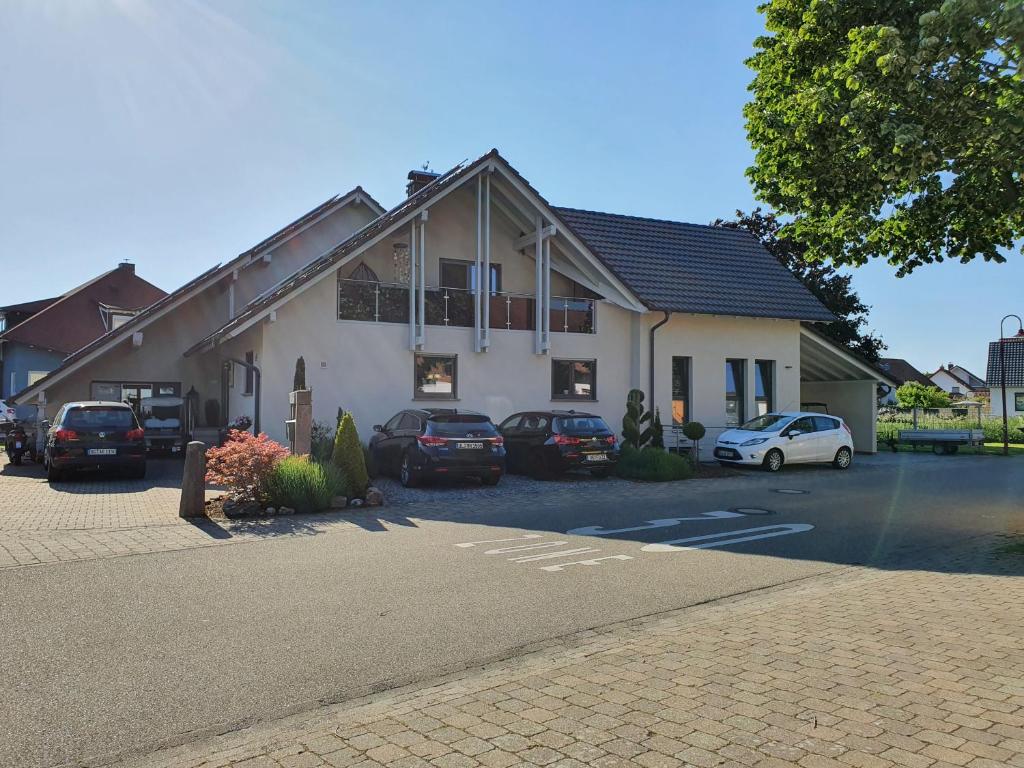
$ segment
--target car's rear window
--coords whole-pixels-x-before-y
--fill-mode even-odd
[[[113,429],[129,429],[134,428],[135,424],[134,412],[127,408],[97,406],[70,409],[65,415],[63,421],[63,426],[70,428],[87,429],[98,429],[102,428]]]
[[[583,433],[612,432],[604,420],[598,417],[559,417],[556,422],[558,427],[559,432],[568,433],[585,432]]]
[[[478,416],[460,415],[454,415],[434,416],[427,420],[427,434],[440,436],[457,437],[487,437],[497,435],[496,427],[488,419]]]

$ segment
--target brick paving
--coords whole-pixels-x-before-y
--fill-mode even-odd
[[[416,768],[625,766],[723,768],[897,768],[1024,768],[1024,565],[1019,556],[995,556],[989,542],[936,570],[892,571],[850,569],[790,587],[585,633],[517,659],[358,702],[336,705],[136,758],[123,764],[132,768],[298,768],[306,766]]]

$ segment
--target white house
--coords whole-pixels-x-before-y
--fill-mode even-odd
[[[1005,384],[1006,412],[1009,418],[1024,417],[1024,331],[1003,341],[1003,348],[1001,353],[999,340],[989,344],[986,380],[991,393],[991,414],[1001,419],[1003,415],[1003,380],[1001,359],[1005,359]]]
[[[988,387],[985,381],[960,365],[951,362],[941,367],[928,376],[933,385],[948,393],[955,399],[972,399],[988,396]]]
[[[815,297],[747,232],[551,206],[496,150],[440,175],[411,172],[407,198],[386,213],[358,188],[317,217],[308,215],[224,267],[214,269],[124,326],[125,331],[72,355],[61,368],[18,395],[19,402],[39,401],[48,412],[65,400],[104,394],[96,385],[142,378],[173,381],[221,404],[220,422],[244,412],[258,418],[262,430],[283,441],[295,360],[303,356],[317,420],[332,423],[339,406],[352,411],[364,439],[373,425],[414,404],[481,410],[497,420],[518,410],[558,407],[596,412],[617,427],[630,389],[643,389],[667,424],[701,420],[712,434],[770,409],[799,409],[804,401],[822,403],[851,424],[858,450],[875,450],[876,385],[893,381],[820,335],[810,325],[833,319]]]

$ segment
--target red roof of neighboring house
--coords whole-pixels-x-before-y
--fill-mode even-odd
[[[33,314],[38,312],[59,300],[60,297],[43,299],[4,306],[0,307],[0,312],[7,313],[24,313]]]
[[[933,382],[928,377],[913,366],[906,359],[896,358],[880,358],[877,366],[887,373],[901,384],[911,380],[926,386],[932,386]]]
[[[122,264],[117,267],[72,290],[22,322],[0,335],[3,340],[24,344],[64,353],[71,353],[109,332],[101,307],[138,311],[167,295],[164,291],[136,275],[132,264]]]

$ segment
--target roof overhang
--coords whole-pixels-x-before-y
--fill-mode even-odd
[[[801,381],[831,382],[836,381],[867,381],[880,382],[894,388],[898,386],[897,382],[865,361],[805,326],[800,327],[800,375]]]

